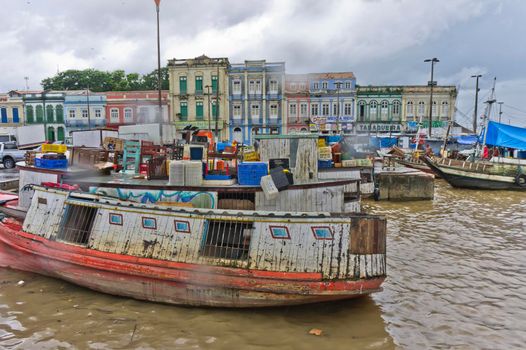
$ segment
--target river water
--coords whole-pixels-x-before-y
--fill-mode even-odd
[[[501,349],[524,348],[526,343],[526,193],[510,192],[484,192],[453,189],[441,181],[437,181],[434,201],[398,203],[366,201],[364,205],[368,212],[385,215],[388,219],[388,276],[383,291],[370,297],[335,303],[265,310],[228,310],[175,307],[114,297],[90,291],[61,281],[0,268],[0,347],[23,349],[58,349],[62,348],[125,349],[131,348],[152,349],[382,349],[402,348],[409,349],[447,348],[464,349]],[[322,329],[322,336],[308,335],[311,328]]]

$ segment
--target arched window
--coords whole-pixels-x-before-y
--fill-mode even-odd
[[[27,123],[31,124],[32,123],[34,122],[34,111],[33,106],[30,106],[30,105],[26,107],[26,117]]]
[[[240,127],[237,127],[233,129],[233,141],[240,143],[243,141],[243,137],[242,130]]]
[[[36,108],[36,120],[38,123],[42,123],[44,120],[44,116],[43,109],[42,105],[37,105]]]
[[[399,117],[400,113],[400,101],[394,100],[396,101],[393,101],[392,109],[392,113],[393,117]]]
[[[413,105],[413,101],[408,101],[407,104],[406,112],[408,116],[413,116],[414,112]]]
[[[421,101],[418,104],[418,116],[423,116],[425,112],[425,102]]]
[[[377,101],[374,100],[370,102],[369,110],[370,114],[370,117],[368,117],[372,120],[376,120],[377,114],[377,105],[378,105]]]
[[[366,105],[365,101],[361,100],[358,104],[358,115],[359,121],[364,121],[365,119]]]
[[[47,105],[46,108],[46,120],[49,124],[50,123],[54,122],[54,107],[51,105]]]
[[[383,120],[387,120],[388,114],[388,107],[389,105],[387,100],[383,100],[381,103],[381,119]]]
[[[435,116],[437,115],[437,102],[435,101],[433,101],[432,106],[432,115]]]
[[[61,105],[57,105],[55,109],[55,111],[57,123],[63,123],[64,121],[64,115],[63,106]],[[57,134],[59,134],[59,131],[57,131]]]
[[[442,107],[441,116],[447,118],[449,115],[449,105],[447,101],[443,101],[442,103]]]

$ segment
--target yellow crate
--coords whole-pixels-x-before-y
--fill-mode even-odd
[[[318,147],[324,147],[326,146],[325,139],[321,138],[322,139],[318,139]]]
[[[245,161],[257,161],[259,160],[259,156],[257,152],[253,151],[254,152],[247,152],[243,154],[243,157]]]
[[[60,153],[62,154],[66,152],[67,150],[67,146],[62,144],[42,144],[42,152],[45,153]]]

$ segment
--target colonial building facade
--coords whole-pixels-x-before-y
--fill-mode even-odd
[[[324,133],[339,132],[348,133],[352,132],[355,119],[355,110],[356,78],[352,72],[341,72],[337,73],[309,73],[310,114],[311,126],[311,131],[318,131]]]
[[[69,132],[76,130],[89,129],[103,127],[106,125],[106,96],[101,93],[96,93],[86,90],[81,90],[77,91],[67,91],[65,95],[64,106],[66,131],[69,137]]]
[[[128,125],[150,123],[155,123],[159,122],[158,117],[158,91],[151,90],[149,91],[117,91],[104,93],[106,102],[105,109],[106,125],[111,128],[117,128],[122,125]],[[161,91],[161,99],[163,122],[168,122],[169,118],[168,91]]]
[[[64,141],[66,136],[64,120],[64,108],[65,92],[61,91],[47,91],[28,92],[20,92],[24,102],[25,110],[26,124],[44,124],[46,132],[46,139],[51,142],[58,141]]]
[[[169,98],[171,106],[171,119],[177,129],[181,129],[188,125],[196,126],[202,129],[215,129],[217,125],[219,139],[228,139],[228,72],[229,62],[227,58],[211,58],[204,55],[191,59],[173,59],[168,62],[170,89]]]
[[[310,111],[311,109],[309,87],[309,74],[287,74],[285,81],[286,116],[286,133],[295,133],[308,132],[310,123]]]
[[[267,62],[263,60],[255,60],[237,64],[231,64],[228,70],[228,79],[229,93],[228,98],[229,116],[230,140],[247,143],[251,143],[253,134],[279,134],[284,132],[284,106],[285,62]]]
[[[356,102],[357,118],[355,126],[356,133],[400,132],[403,130],[402,119],[402,100],[403,86],[358,86]]]
[[[20,126],[24,125],[24,105],[22,96],[18,93],[14,91],[6,94],[0,94],[0,128],[11,128]]]

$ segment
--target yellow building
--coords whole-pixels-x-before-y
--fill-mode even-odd
[[[208,129],[215,130],[217,126],[219,139],[228,139],[228,83],[227,70],[229,66],[228,58],[211,58],[204,55],[191,59],[171,59],[168,64],[170,89],[169,94],[171,119],[179,130],[189,125],[195,126],[201,129]]]
[[[5,94],[0,94],[0,127],[16,127],[24,125],[24,105],[23,100],[21,95],[13,92]]]

